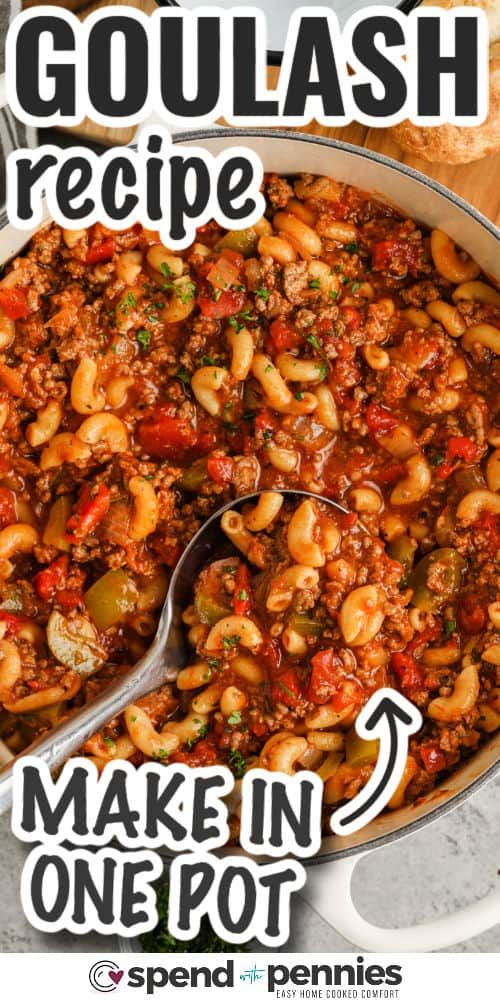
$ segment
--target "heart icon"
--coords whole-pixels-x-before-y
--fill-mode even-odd
[[[124,970],[120,970],[116,971],[109,971],[108,974],[110,979],[115,985],[119,984],[124,974]]]

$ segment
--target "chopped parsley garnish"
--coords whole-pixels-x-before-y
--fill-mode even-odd
[[[227,574],[234,575],[235,575],[237,568],[235,565],[230,564],[223,566],[222,572]]]
[[[320,289],[321,285],[320,284],[320,280],[318,279],[313,279],[309,281],[309,288],[314,289]]]
[[[153,754],[153,758],[155,759],[166,760],[169,756],[166,750],[162,748],[161,748]]]
[[[354,241],[349,243],[345,245],[345,250],[350,253],[357,253],[359,249],[359,243],[356,241]]]
[[[296,400],[298,401],[302,401],[303,399],[303,392],[302,392],[299,391],[294,394]]]
[[[457,624],[456,620],[452,619],[447,619],[444,623],[444,630],[445,634],[448,638],[452,635],[457,631]]]
[[[237,647],[240,641],[240,635],[233,635],[231,636],[225,636],[223,639],[223,644],[224,648],[228,650],[232,648]]]
[[[182,284],[175,284],[172,286],[172,290],[175,296],[184,304],[189,303],[194,297],[196,290],[196,285],[191,281],[183,281]]]
[[[218,360],[217,359],[207,355],[203,355],[200,360],[201,360],[201,364],[204,366],[217,366],[218,362]]]
[[[141,944],[145,952],[158,953],[211,953],[215,954],[243,952],[247,951],[246,946],[225,942],[215,934],[206,915],[202,917],[198,933],[194,939],[189,941],[180,940],[174,937],[168,929],[169,911],[169,887],[168,882],[163,882],[157,890],[157,903],[158,923],[155,929],[141,936]],[[236,777],[240,776],[234,771]]]
[[[329,293],[330,297],[334,300],[336,300],[338,297],[338,292],[335,290],[331,290]]]
[[[436,467],[441,466],[445,460],[444,456],[441,453],[435,452],[430,455],[429,460],[431,466]]]
[[[237,596],[237,599],[242,601],[246,601],[250,598],[246,589],[241,589],[236,596]]]
[[[324,381],[328,374],[328,365],[324,362],[320,364],[319,363],[318,368],[319,376],[318,376],[320,381]]]
[[[296,700],[296,694],[288,687],[281,681],[277,681],[278,686],[284,690],[287,694],[290,697],[294,700]]]
[[[207,662],[210,667],[214,669],[219,669],[221,665],[221,662],[220,658],[216,657],[207,657]]]
[[[354,293],[358,291],[361,287],[361,283],[356,281],[355,283],[354,281],[351,287],[351,291]]]
[[[318,339],[315,335],[311,334],[306,338],[306,342],[310,344],[314,349],[320,351],[321,349],[321,345]]]
[[[116,746],[115,742],[112,738],[105,736],[103,738],[104,742],[108,747],[113,748]]]
[[[241,722],[241,711],[233,711],[228,717],[227,721],[229,725],[239,725]]]
[[[188,385],[191,381],[191,375],[187,369],[181,366],[177,370],[176,375],[184,384]]]
[[[264,300],[262,301],[266,301],[269,299],[271,292],[267,289],[263,288],[261,289],[257,289],[255,293],[255,297]]]
[[[120,311],[127,315],[129,314],[132,309],[136,307],[136,301],[135,297],[132,292],[129,292],[120,304]]]
[[[147,350],[150,342],[151,337],[151,333],[145,329],[140,329],[136,334],[136,339],[140,346],[143,351]]]
[[[266,443],[267,442],[272,439],[273,435],[273,431],[269,429],[265,429],[263,433],[263,439]]]
[[[245,774],[247,767],[247,763],[240,751],[236,749],[232,749],[229,754],[228,763],[234,775],[237,779],[241,779]]]
[[[167,279],[171,279],[173,276],[172,272],[170,268],[166,262],[162,262],[160,266],[160,269],[163,276]]]

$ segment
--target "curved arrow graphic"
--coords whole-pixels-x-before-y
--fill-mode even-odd
[[[376,766],[368,782],[355,798],[335,812],[330,821],[331,830],[340,837],[352,834],[366,825],[384,809],[398,786],[403,775],[407,758],[409,737],[420,729],[423,723],[421,714],[415,705],[398,692],[390,688],[382,688],[372,696],[359,715],[355,724],[356,731],[362,739],[379,739],[379,752]]]

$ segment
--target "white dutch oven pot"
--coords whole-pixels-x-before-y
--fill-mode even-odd
[[[325,836],[319,855],[309,862],[307,884],[302,893],[312,907],[342,935],[363,949],[379,952],[404,952],[440,950],[484,932],[500,921],[500,888],[459,912],[428,923],[401,929],[384,929],[371,925],[358,912],[351,897],[351,878],[358,860],[369,853],[421,829],[458,806],[500,771],[500,732],[442,785],[417,803],[395,812],[382,815],[356,834],[346,838]],[[411,169],[372,152],[342,143],[304,134],[273,131],[214,129],[176,135],[175,142],[201,146],[215,154],[233,144],[247,145],[261,157],[265,170],[288,175],[301,171],[332,176],[378,195],[428,226],[441,228],[468,250],[486,272],[500,280],[499,233],[493,224],[448,190]],[[13,229],[4,217],[0,222],[0,263],[21,251],[30,235]]]

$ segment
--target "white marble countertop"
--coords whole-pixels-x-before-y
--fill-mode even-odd
[[[360,861],[354,877],[354,893],[357,904],[366,918],[385,927],[400,926],[434,918],[480,898],[496,885],[500,866],[500,780],[487,785],[460,808],[413,836],[383,849]],[[22,912],[19,897],[20,874],[27,849],[12,836],[7,817],[0,820],[0,871],[2,875],[2,898],[0,916],[0,952],[109,952],[115,949],[116,941],[96,935],[78,936],[66,934],[41,934],[28,924]],[[293,909],[291,939],[283,950],[291,952],[347,952],[358,950],[338,935],[303,900],[296,900]],[[450,950],[464,952],[500,952],[500,922],[497,927]]]

